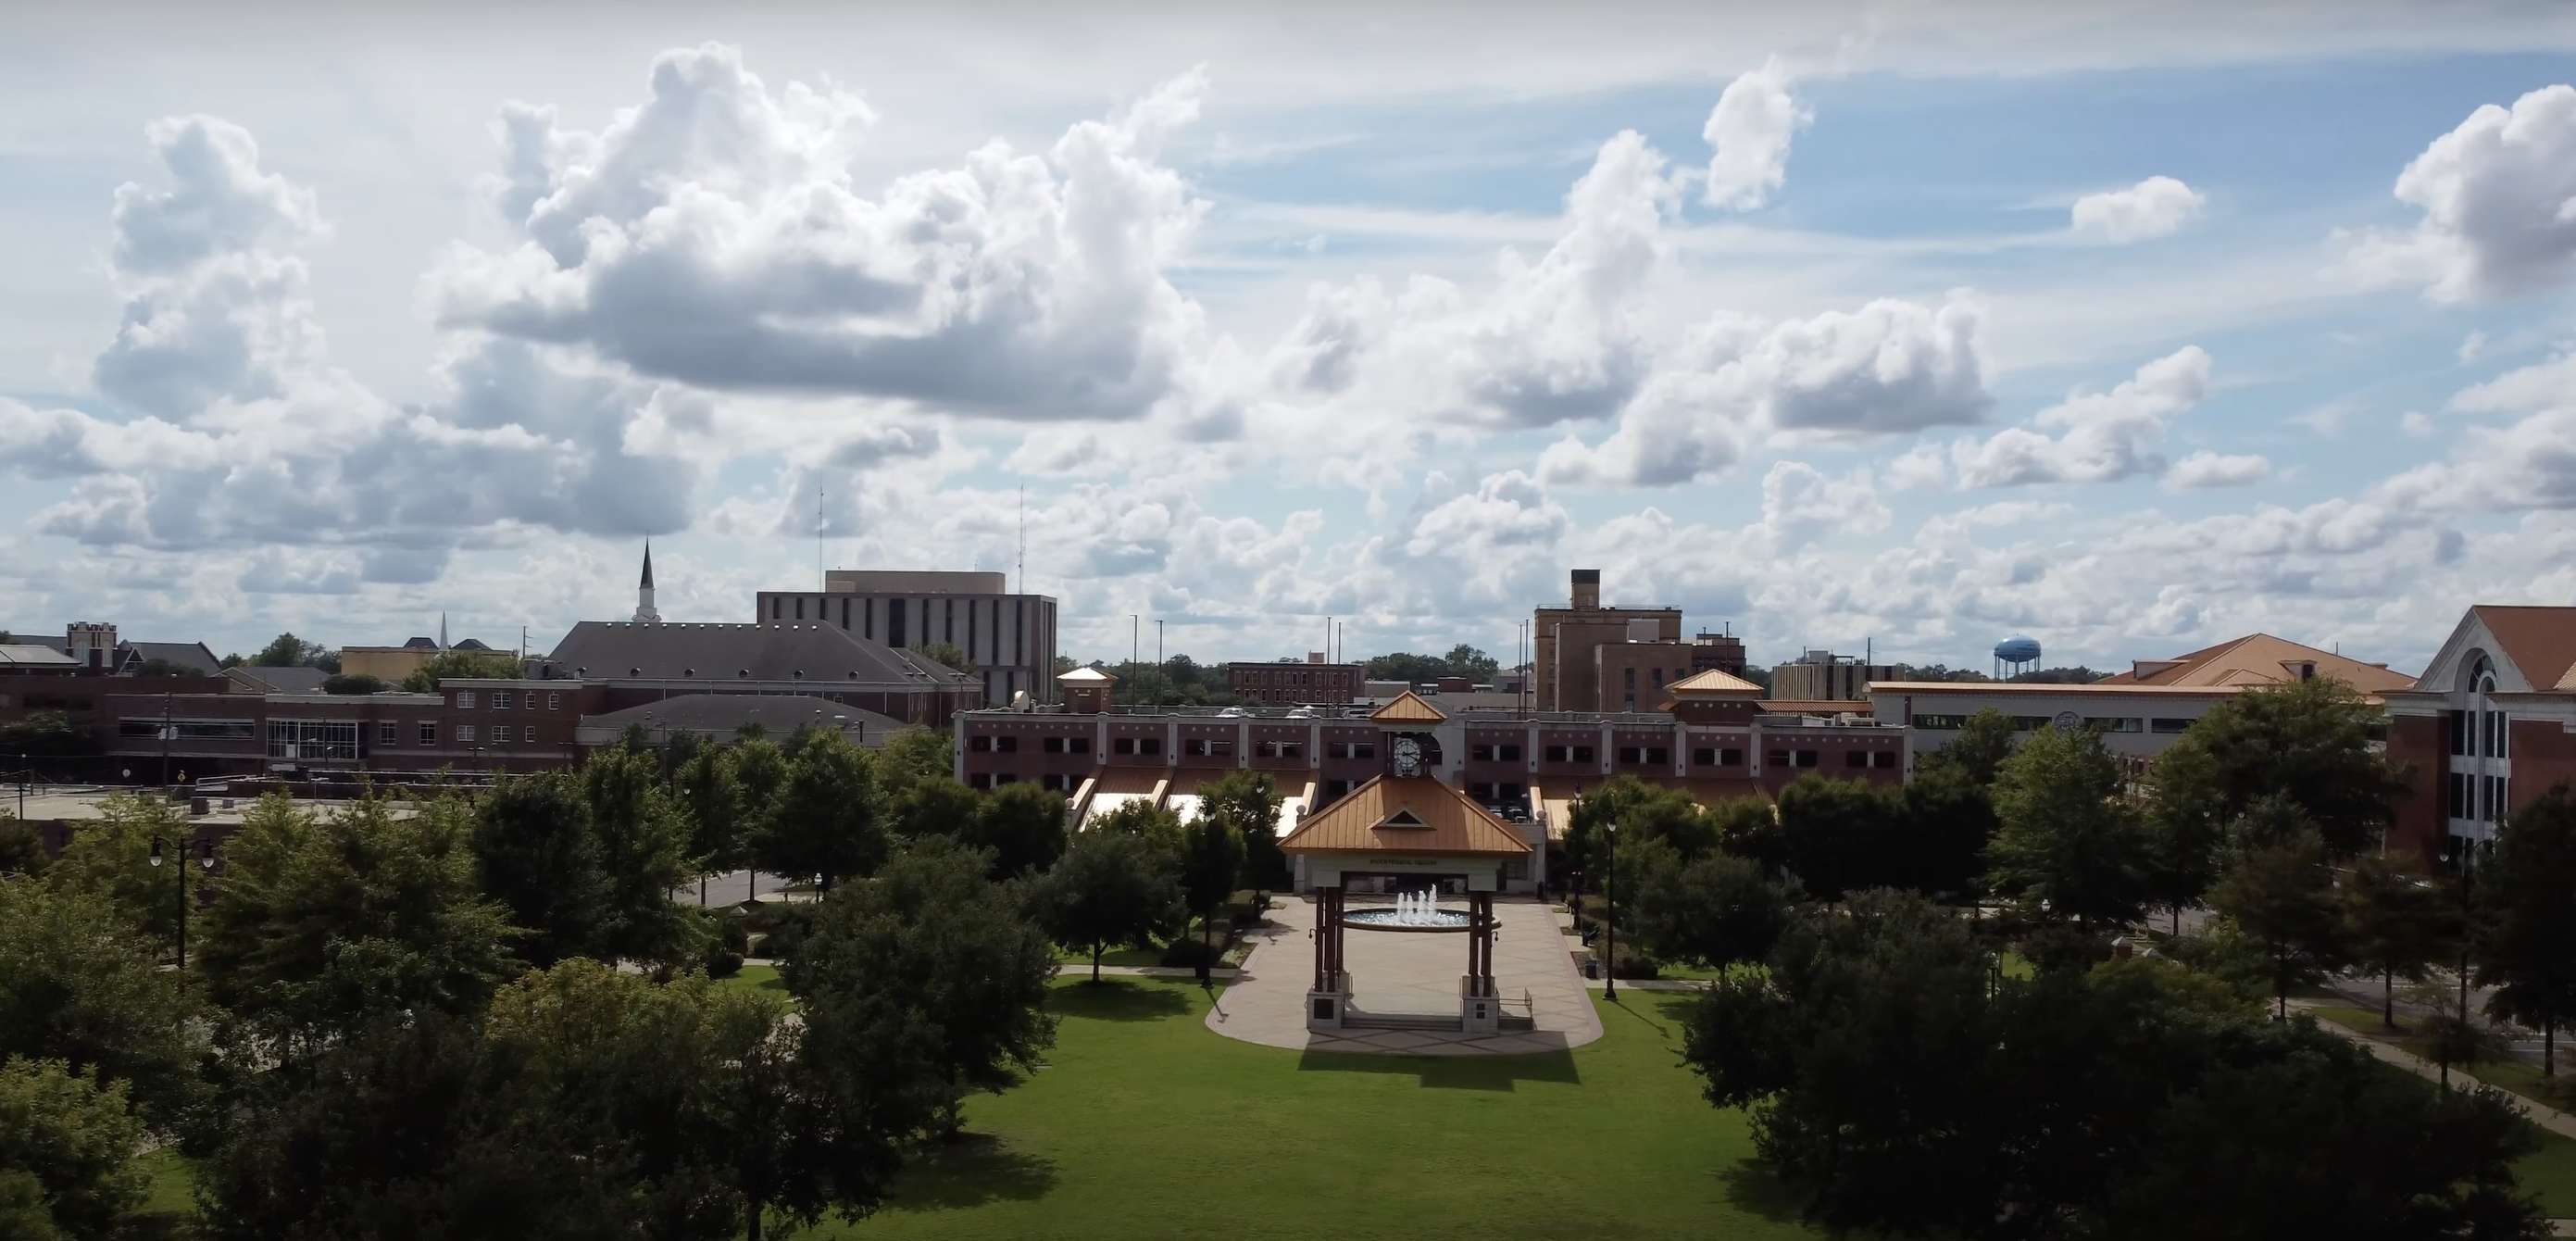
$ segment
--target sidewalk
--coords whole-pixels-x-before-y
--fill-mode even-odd
[[[2377,1058],[2431,1081],[2440,1082],[2443,1076],[2441,1068],[2388,1041],[2331,1021],[2318,1019],[2318,1026],[2364,1046]],[[2553,1133],[2576,1140],[2576,1116],[2505,1091],[2509,1101],[2535,1124]],[[2451,1074],[2454,1089],[2471,1089],[2482,1083],[2466,1072]],[[2292,1012],[2305,1011],[2319,1006],[2315,1000],[2292,999],[2287,1004]]]

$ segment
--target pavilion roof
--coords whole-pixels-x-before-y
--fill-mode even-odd
[[[1376,723],[1410,723],[1433,724],[1444,722],[1448,716],[1408,689],[1374,712],[1369,718]]]
[[[1400,779],[1381,775],[1309,817],[1279,843],[1283,853],[1397,853],[1481,856],[1526,856],[1531,847],[1511,828],[1459,791],[1431,777]]]

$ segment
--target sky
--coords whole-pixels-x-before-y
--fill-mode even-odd
[[[1606,602],[1681,606],[1692,628],[1732,630],[1766,664],[1814,648],[1980,668],[2007,634],[2036,636],[2051,663],[2117,668],[2261,631],[2414,671],[2470,604],[2576,602],[2576,4],[2305,4],[2229,4],[890,6],[63,6],[0,16],[0,627],[28,634],[111,620],[129,637],[250,651],[283,629],[337,647],[449,632],[543,651],[580,619],[624,619],[648,538],[665,619],[748,622],[755,590],[813,588],[820,568],[991,569],[1061,601],[1063,651],[1115,659],[1135,641],[1210,660],[1300,656],[1337,620],[1348,655],[1473,643],[1509,660],[1531,607],[1561,603],[1570,568],[1600,568]]]

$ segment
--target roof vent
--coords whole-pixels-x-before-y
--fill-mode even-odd
[[[691,667],[684,669],[684,676],[689,677],[694,677],[694,668]]]
[[[792,675],[793,679],[801,680],[804,674],[801,668],[793,671]]]
[[[630,667],[629,676],[639,676],[641,671],[640,667]]]
[[[856,670],[850,670],[847,675],[849,680],[854,681],[858,680],[859,675]]]
[[[1430,825],[1413,813],[1409,808],[1401,808],[1378,824],[1378,828],[1420,829]]]
[[[742,669],[738,669],[738,678],[748,678],[748,671],[747,667]]]

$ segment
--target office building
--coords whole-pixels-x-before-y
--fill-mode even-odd
[[[2431,867],[2454,868],[2488,849],[2512,813],[2552,787],[2576,781],[2576,607],[2478,605],[2467,610],[2424,673],[2405,688],[2385,693],[2389,758],[2412,782],[2412,795],[2401,799],[2388,844],[2417,851]]]
[[[1008,592],[1005,575],[998,572],[894,571],[827,571],[823,591],[760,591],[755,598],[755,624],[826,624],[868,641],[899,649],[953,645],[974,664],[988,704],[1007,705],[1022,691],[1043,702],[1055,694],[1053,672],[1057,649],[1057,600],[1048,596]]]
[[[1268,663],[1236,662],[1228,664],[1228,692],[1239,700],[1276,705],[1346,705],[1358,699],[1363,692],[1364,672],[1361,665],[1327,663],[1323,652],[1310,652],[1304,661],[1282,660]]]
[[[1598,711],[1604,696],[1595,650],[1606,642],[1679,642],[1683,613],[1676,607],[1603,606],[1600,600],[1600,571],[1596,569],[1572,570],[1569,607],[1533,610],[1533,656],[1536,710]]]
[[[1900,672],[1895,666],[1870,664],[1856,658],[1833,655],[1830,651],[1810,650],[1797,660],[1776,666],[1771,673],[1770,697],[1795,701],[1858,701],[1868,698],[1872,681],[1896,679]]]

